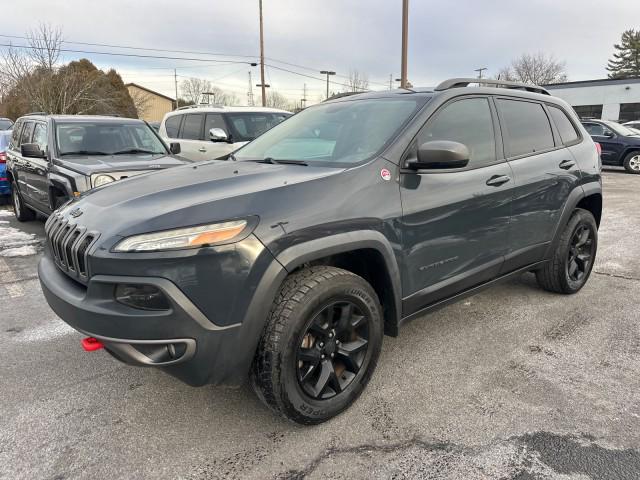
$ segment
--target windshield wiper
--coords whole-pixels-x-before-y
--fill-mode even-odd
[[[149,150],[136,148],[132,148],[132,149],[123,150],[121,151],[113,152],[112,155],[131,154],[160,154],[163,152],[157,152]]]
[[[303,161],[297,160],[277,160],[271,157],[267,157],[265,158],[257,161],[258,163],[279,164],[288,164],[295,165],[308,166],[308,163]]]
[[[84,150],[79,150],[77,151],[63,152],[60,154],[61,156],[70,155],[110,155],[109,153],[105,152],[98,151]]]

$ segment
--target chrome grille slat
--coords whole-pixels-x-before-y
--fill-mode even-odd
[[[57,266],[68,275],[84,283],[88,279],[87,256],[90,249],[98,238],[100,233],[92,231],[87,231],[86,227],[80,226],[72,223],[67,219],[62,218],[60,215],[55,214],[50,217],[45,227],[45,231],[50,250],[54,260]]]

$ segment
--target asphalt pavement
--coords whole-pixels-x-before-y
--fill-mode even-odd
[[[131,367],[117,362],[105,352],[85,353],[80,346],[81,335],[59,320],[44,301],[35,273],[44,231],[42,221],[19,225],[8,213],[0,211],[0,479],[134,479],[302,478],[367,479],[371,478],[480,479],[640,479],[640,259],[638,247],[640,236],[640,177],[610,170],[604,174],[605,205],[596,267],[586,287],[574,297],[551,294],[539,289],[530,273],[407,324],[398,338],[386,338],[377,370],[360,400],[345,413],[318,427],[301,427],[275,417],[259,403],[248,386],[236,389],[210,387],[192,388],[156,370]]]

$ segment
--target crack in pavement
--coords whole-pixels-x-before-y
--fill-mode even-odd
[[[627,275],[620,274],[616,274],[605,272],[594,270],[592,272],[598,275],[602,275],[610,277],[623,279],[630,280],[640,281],[640,278],[635,277]]]

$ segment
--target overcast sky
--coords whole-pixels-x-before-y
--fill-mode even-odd
[[[629,28],[640,29],[640,0],[483,0],[426,1],[410,0],[409,79],[415,86],[430,86],[449,77],[476,75],[474,68],[487,67],[490,76],[522,53],[543,52],[565,62],[570,81],[606,77],[605,66],[622,31]],[[66,40],[70,41],[216,53],[235,56],[205,57],[201,55],[129,50],[72,44],[64,44],[69,49],[205,58],[233,61],[256,61],[259,50],[258,17],[258,0],[138,0],[134,1],[110,0],[100,2],[83,0],[21,0],[2,3],[2,35],[24,35],[29,28],[43,22],[62,28]],[[346,75],[353,68],[367,74],[372,88],[386,88],[390,74],[398,78],[400,66],[401,0],[264,0],[266,62],[268,83],[292,100],[299,99],[306,82],[310,101],[316,102],[324,88],[324,82],[276,69],[283,68],[314,77],[322,77],[317,71],[327,69]],[[214,84],[237,94],[241,101],[246,101],[249,69],[254,73],[254,84],[258,82],[258,69],[241,63],[216,64],[187,60],[131,58],[66,52],[65,61],[85,56],[102,68],[116,67],[126,82],[132,81],[174,97],[173,67],[181,77],[195,76],[211,80]],[[23,43],[21,39],[0,37],[0,43]]]

